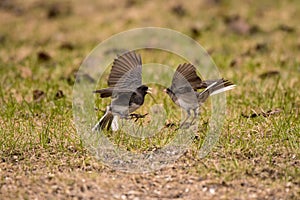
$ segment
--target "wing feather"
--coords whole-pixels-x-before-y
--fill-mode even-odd
[[[200,86],[202,82],[201,78],[197,75],[196,70],[196,69],[192,64],[188,63],[184,63],[179,65],[176,70],[172,80],[171,90],[175,92],[177,91],[178,92],[195,90],[199,89],[199,85]]]
[[[139,87],[142,83],[142,61],[140,55],[138,55],[133,51],[129,51],[118,57],[114,60],[113,64],[108,80],[108,86],[123,89],[127,89],[134,90]]]

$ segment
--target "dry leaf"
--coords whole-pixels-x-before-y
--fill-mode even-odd
[[[230,30],[238,34],[246,35],[249,34],[254,33],[258,31],[258,27],[256,26],[250,25],[246,20],[242,18],[238,15],[234,16],[228,17],[225,17],[225,22]]]
[[[182,5],[180,4],[173,6],[172,9],[171,9],[173,13],[177,15],[178,17],[182,17],[186,15],[186,11]]]
[[[275,76],[280,75],[280,72],[275,70],[273,71],[268,71],[263,73],[258,76],[263,79],[266,78],[272,77]]]
[[[243,117],[248,118],[254,118],[259,116],[268,117],[272,115],[277,114],[283,111],[281,110],[283,109],[278,108],[274,108],[276,109],[269,110],[266,112],[261,109],[261,112],[255,112],[257,111],[253,110],[252,109],[253,113],[249,115],[247,115],[243,113],[242,114]]]
[[[41,51],[39,53],[38,51],[37,57],[38,55],[38,60],[41,61],[48,61],[52,58],[51,57],[47,52]]]
[[[41,90],[34,90],[33,93],[33,100],[37,102],[41,101],[45,96],[45,92]]]
[[[295,28],[284,24],[282,24],[278,26],[278,30],[280,30],[284,32],[291,33],[295,32]]]
[[[230,63],[230,67],[236,67],[241,66],[243,62],[241,58],[238,57],[238,58],[233,59]]]
[[[55,95],[55,99],[59,99],[64,97],[63,91],[62,90],[58,90]]]
[[[48,11],[47,15],[49,19],[54,18],[56,18],[62,16],[67,16],[71,14],[72,12],[71,4],[66,2],[64,3],[60,2],[62,3],[55,3],[50,6]]]
[[[200,36],[201,32],[204,28],[203,24],[197,23],[194,24],[190,27],[191,35],[192,38],[196,38]]]
[[[264,43],[257,43],[255,47],[255,50],[261,52],[266,52],[268,49],[268,44],[263,42]]]
[[[59,48],[61,49],[68,50],[73,50],[74,49],[74,45],[68,42],[65,42],[61,44]]]

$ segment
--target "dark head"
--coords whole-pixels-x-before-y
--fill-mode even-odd
[[[170,88],[167,88],[163,90],[167,95],[168,93],[168,95],[173,101],[174,102],[178,101],[177,100],[177,98],[175,94]]]
[[[169,88],[165,88],[167,89],[162,90],[169,95],[173,94],[172,90]]]
[[[137,91],[143,95],[144,97],[147,93],[151,93],[151,88],[149,88],[149,87],[145,85],[141,85],[141,86],[137,88]]]

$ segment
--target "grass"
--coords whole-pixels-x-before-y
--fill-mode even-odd
[[[84,4],[77,2],[64,2],[54,1],[49,3],[34,0],[25,2],[0,3],[1,30],[0,35],[0,177],[0,194],[4,199],[54,198],[88,198],[100,193],[102,199],[139,197],[144,199],[151,198],[170,198],[197,199],[200,195],[205,199],[213,198],[218,199],[252,199],[271,198],[298,199],[300,190],[299,153],[300,136],[299,109],[300,105],[299,92],[300,78],[299,73],[299,16],[300,4],[295,1],[266,1],[262,3],[247,1],[245,5],[237,1],[223,1],[219,4],[209,3],[194,3],[186,4],[175,1],[162,4],[158,0],[145,3],[138,1],[127,1],[118,5],[111,2],[100,2],[90,1]],[[73,121],[72,104],[72,90],[75,79],[74,74],[87,54],[101,41],[120,31],[142,26],[159,26],[172,28],[191,36],[207,49],[220,71],[221,75],[237,84],[236,89],[227,93],[227,108],[226,119],[218,142],[208,156],[203,159],[198,158],[197,150],[203,142],[210,114],[210,101],[204,105],[197,135],[190,148],[180,159],[170,166],[149,174],[128,174],[110,169],[95,159],[78,135]],[[162,87],[153,84],[155,99],[166,107],[167,123],[175,123],[175,127],[164,128],[160,133],[151,138],[141,139],[118,133],[107,133],[110,139],[126,149],[135,152],[151,151],[162,147],[174,138],[174,131],[180,120],[180,111],[161,91]],[[175,68],[182,60],[174,56],[157,51],[141,51],[144,62],[154,62],[165,63]],[[236,14],[245,21],[243,25],[258,25],[258,32],[238,33],[224,21]],[[100,109],[94,113],[100,118],[109,100],[95,99],[95,106]],[[145,105],[137,112],[146,114],[155,102],[147,96]],[[58,14],[52,18],[47,16],[53,5],[57,6]],[[277,72],[263,78],[259,75],[271,71]],[[148,123],[151,118],[148,116],[139,123]],[[98,85],[105,84],[106,74]],[[181,10],[173,8],[180,5],[184,11],[183,16]],[[268,111],[279,111],[268,116]],[[159,7],[162,11],[153,15]]]

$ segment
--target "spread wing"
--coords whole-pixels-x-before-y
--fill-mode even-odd
[[[113,63],[113,64],[108,80],[108,86],[117,89],[124,89],[128,90],[133,91],[141,85],[142,85],[142,61],[140,55],[138,55],[133,51],[129,51],[116,58]]]
[[[202,83],[202,81],[198,75],[197,75],[195,67],[192,64],[188,63],[183,63],[185,64],[180,64],[176,70],[172,80],[172,84],[170,89],[175,93],[180,93],[191,92],[192,90],[196,90],[200,88]]]

